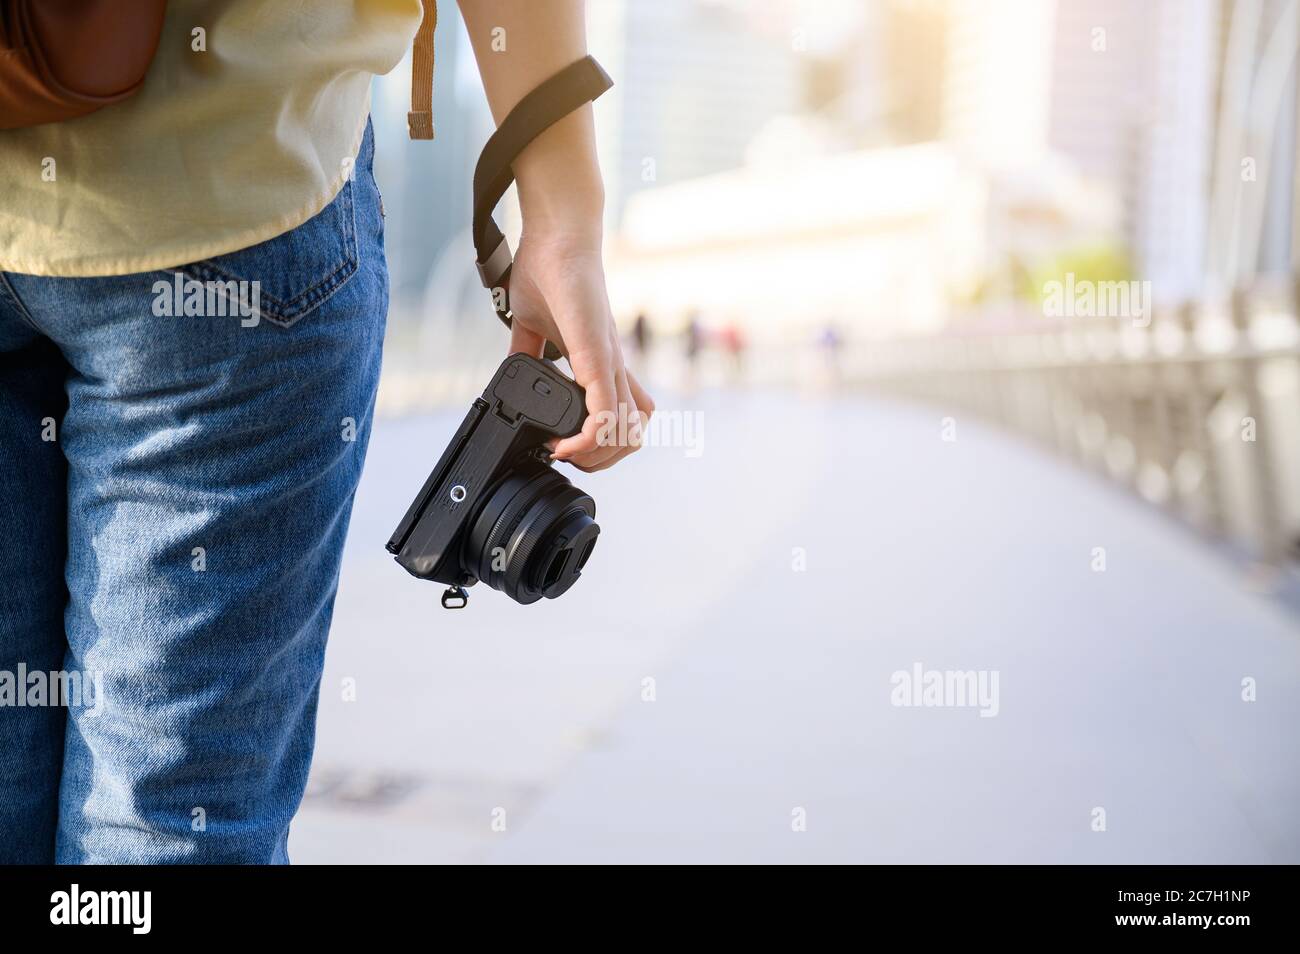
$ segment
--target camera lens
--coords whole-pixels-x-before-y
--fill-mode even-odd
[[[462,560],[465,571],[524,605],[563,594],[577,581],[594,548],[600,528],[595,522],[595,501],[550,466],[531,460],[512,471],[491,491],[466,536]]]

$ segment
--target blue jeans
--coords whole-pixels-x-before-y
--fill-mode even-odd
[[[0,273],[0,863],[285,863],[288,830],[307,783],[325,647],[348,520],[370,430],[388,299],[380,201],[371,169],[374,142],[369,128],[351,180],[325,209],[302,226],[262,244],[175,270],[104,278],[50,278]]]

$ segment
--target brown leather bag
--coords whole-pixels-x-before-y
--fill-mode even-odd
[[[130,97],[140,89],[158,46],[167,0],[0,0],[0,129],[11,129],[73,119]]]
[[[33,126],[75,118],[128,98],[140,89],[158,46],[166,8],[165,0],[0,0],[0,130]],[[422,0],[425,15],[414,43],[412,79],[412,108],[407,118],[411,139],[433,139],[432,88],[434,65],[434,35],[437,19],[436,0]]]

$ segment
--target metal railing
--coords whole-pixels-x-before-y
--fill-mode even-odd
[[[1129,487],[1216,538],[1231,541],[1260,563],[1279,568],[1300,559],[1300,324],[1296,316],[1297,287],[1237,295],[1220,312],[1197,305],[1157,313],[1146,323],[1125,319],[1023,319],[993,331],[977,321],[959,333],[870,343],[851,356],[851,378],[872,388],[936,405],[952,414],[973,413],[1030,438]]]

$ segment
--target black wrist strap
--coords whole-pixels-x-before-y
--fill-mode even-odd
[[[513,161],[544,130],[587,103],[595,100],[613,85],[612,80],[592,56],[587,56],[566,67],[526,95],[511,111],[485,145],[476,166],[473,183],[473,239],[478,269],[483,285],[491,291],[498,316],[508,328],[512,321],[508,290],[512,256],[506,239],[492,217],[493,210],[514,180]],[[545,356],[553,360],[561,353],[548,341]]]

